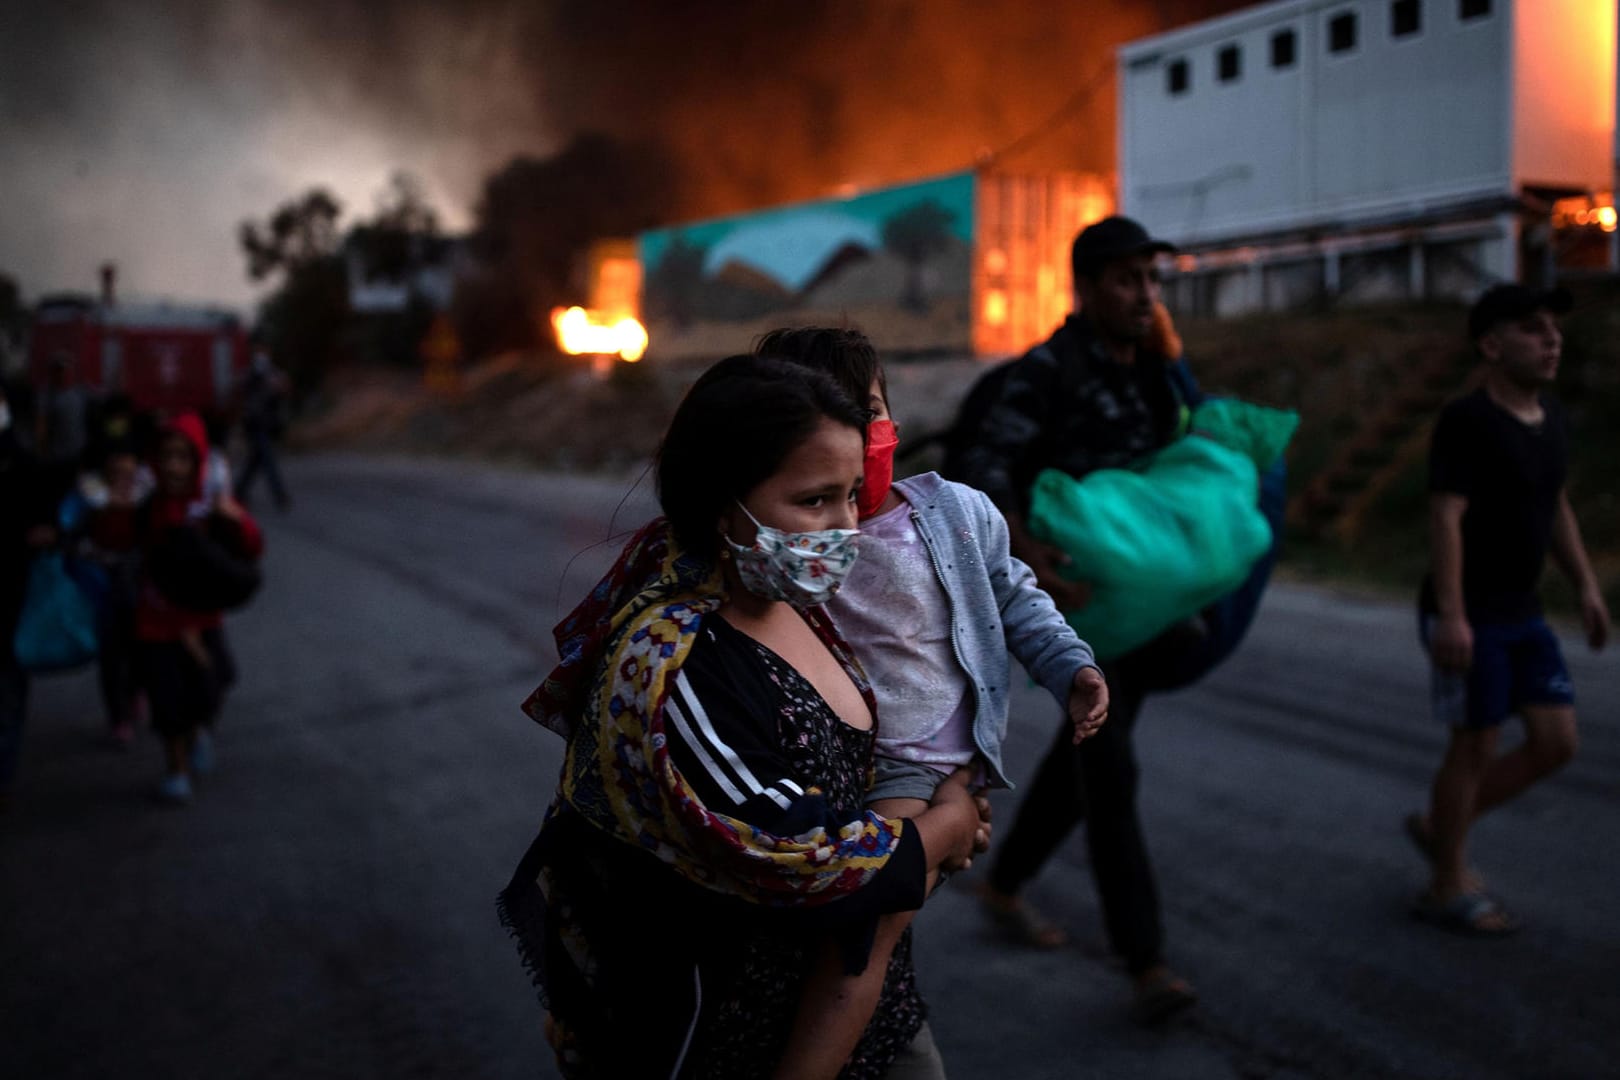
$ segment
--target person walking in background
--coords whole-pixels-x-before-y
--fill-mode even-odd
[[[268,351],[261,348],[255,350],[251,366],[244,377],[241,392],[241,421],[247,445],[247,456],[235,486],[237,501],[248,504],[254,482],[263,471],[278,509],[287,510],[291,501],[278,466],[275,443],[283,431],[288,385],[287,377],[271,361]]]
[[[47,369],[46,384],[38,402],[36,445],[40,459],[53,474],[60,490],[65,493],[72,483],[89,443],[92,402],[89,392],[77,377],[76,365],[72,356],[64,352],[52,357]]]
[[[29,567],[34,555],[54,543],[53,513],[55,505],[54,492],[44,469],[25,446],[4,385],[0,383],[0,812],[9,806],[19,758],[26,713],[29,679],[16,657],[13,642],[26,591]]]
[[[141,463],[134,441],[128,436],[98,444],[96,467],[82,474],[74,491],[64,500],[58,519],[74,557],[87,561],[106,579],[99,593],[98,674],[108,728],[115,744],[126,748],[133,742],[140,697],[135,674],[135,617],[139,560],[140,509],[153,492],[155,482],[150,469]]]
[[[1466,841],[1471,824],[1569,762],[1577,746],[1573,687],[1556,639],[1543,617],[1537,586],[1548,551],[1576,588],[1588,645],[1601,650],[1609,634],[1610,616],[1565,489],[1568,437],[1562,409],[1546,391],[1558,373],[1562,340],[1555,316],[1569,309],[1569,295],[1507,284],[1487,289],[1470,311],[1467,330],[1484,368],[1483,385],[1444,407],[1435,426],[1430,455],[1430,571],[1420,592],[1421,631],[1433,667],[1432,706],[1451,733],[1445,756],[1433,780],[1429,813],[1409,815],[1405,829],[1431,863],[1432,880],[1413,908],[1415,915],[1450,929],[1485,936],[1509,934],[1521,925],[1466,866]],[[1525,741],[1510,752],[1497,753],[1501,725],[1514,712],[1524,721]]]
[[[1157,348],[1155,335],[1160,296],[1155,257],[1172,249],[1129,218],[1110,217],[1085,228],[1072,245],[1072,265],[1078,309],[1049,339],[1009,365],[964,448],[958,478],[988,494],[1007,519],[1012,554],[1030,567],[1062,611],[1083,609],[1091,595],[1083,582],[1064,578],[1068,556],[1032,537],[1026,523],[1029,493],[1037,473],[1050,466],[1078,478],[1100,469],[1129,467],[1178,438],[1200,394],[1184,363]],[[1059,928],[1031,909],[1020,893],[1082,818],[1110,945],[1133,979],[1133,1017],[1144,1023],[1157,1022],[1196,1003],[1196,993],[1165,964],[1158,889],[1137,813],[1138,767],[1132,741],[1134,725],[1161,666],[1175,666],[1184,650],[1202,644],[1203,630],[1193,621],[1103,666],[1110,692],[1110,719],[1095,736],[1076,745],[1066,719],[1060,727],[993,861],[983,898],[987,913],[1026,944],[1052,948],[1066,938]]]
[[[146,695],[153,726],[164,742],[166,770],[156,796],[172,805],[189,803],[193,795],[192,776],[212,771],[214,760],[212,729],[227,689],[235,680],[235,664],[223,637],[221,604],[196,586],[214,568],[197,554],[207,550],[204,534],[230,533],[227,544],[233,555],[255,561],[263,549],[259,526],[228,493],[218,494],[211,503],[202,503],[210,449],[202,421],[193,413],[183,413],[162,430],[158,438],[156,462],[157,490],[139,517],[143,560],[136,611],[139,681]]]

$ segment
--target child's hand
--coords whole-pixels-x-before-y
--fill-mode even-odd
[[[987,849],[990,837],[989,804],[985,796],[973,794],[972,787],[978,771],[975,765],[960,766],[938,785],[929,804],[929,809],[948,808],[963,815],[961,821],[966,824],[966,814],[971,813],[974,819],[971,833],[965,830],[951,837],[956,844],[939,864],[942,870],[952,874],[971,867],[973,854]]]
[[[228,494],[222,494],[217,497],[212,511],[236,522],[241,522],[245,515],[245,510],[239,502]]]
[[[1101,670],[1088,665],[1077,672],[1067,703],[1067,710],[1074,729],[1073,743],[1077,744],[1096,733],[1106,720],[1109,704],[1109,692]]]

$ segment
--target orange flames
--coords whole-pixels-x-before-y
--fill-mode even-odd
[[[560,349],[571,355],[617,356],[628,362],[638,362],[646,351],[649,339],[646,329],[637,319],[627,316],[611,321],[601,320],[595,313],[578,306],[553,309],[551,319]]]
[[[1559,200],[1553,204],[1553,221],[1556,228],[1595,227],[1606,233],[1612,233],[1620,229],[1620,214],[1613,203],[1613,193],[1599,192],[1590,196],[1576,196]]]
[[[649,341],[647,330],[638,319],[641,270],[633,240],[607,239],[595,242],[586,253],[583,268],[588,297],[588,307],[577,306],[553,308],[551,319],[559,346],[565,353],[602,358],[596,369],[604,375],[614,356],[631,363],[639,361],[646,352]]]

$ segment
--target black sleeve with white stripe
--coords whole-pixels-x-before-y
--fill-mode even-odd
[[[678,674],[665,705],[665,728],[673,763],[708,808],[780,836],[799,836],[821,827],[827,833],[836,860],[847,846],[851,858],[865,859],[869,853],[841,838],[844,828],[868,815],[864,806],[836,807],[819,792],[806,793],[810,781],[799,775],[782,752],[773,713],[774,703],[743,673],[729,667],[700,643],[686,667]],[[916,830],[907,827],[895,852],[868,884],[850,897],[833,903],[825,916],[838,920],[869,914],[918,909],[925,898],[926,857]]]
[[[803,820],[805,786],[779,751],[774,728],[763,709],[750,709],[735,686],[727,686],[696,671],[699,690],[686,670],[680,672],[665,704],[665,725],[674,762],[708,808],[773,832],[794,835],[814,826],[815,820]],[[818,795],[809,799],[824,802]]]

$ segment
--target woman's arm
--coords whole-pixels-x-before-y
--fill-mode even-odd
[[[677,677],[664,706],[664,728],[670,757],[681,778],[710,814],[729,819],[729,828],[716,832],[740,837],[741,847],[720,845],[697,854],[710,863],[721,891],[733,891],[751,901],[777,906],[812,927],[860,923],[867,926],[878,914],[919,908],[926,895],[926,852],[934,822],[894,822],[860,806],[840,805],[798,771],[781,742],[773,711],[746,688],[746,672],[704,669],[710,661],[696,652]]]
[[[828,1080],[836,1076],[854,1051],[877,1008],[893,950],[916,913],[910,910],[880,917],[865,970],[851,975],[845,967],[842,951],[831,941],[822,951],[804,989],[793,1029],[772,1080]],[[937,788],[932,804],[910,799],[879,800],[870,807],[878,813],[907,815],[923,835],[931,888],[937,882],[940,869],[953,870],[969,866],[973,852],[987,849],[989,838],[989,801],[971,794],[969,787],[977,770],[971,766],[958,769]],[[963,826],[970,827],[971,844],[965,851],[961,846]]]

